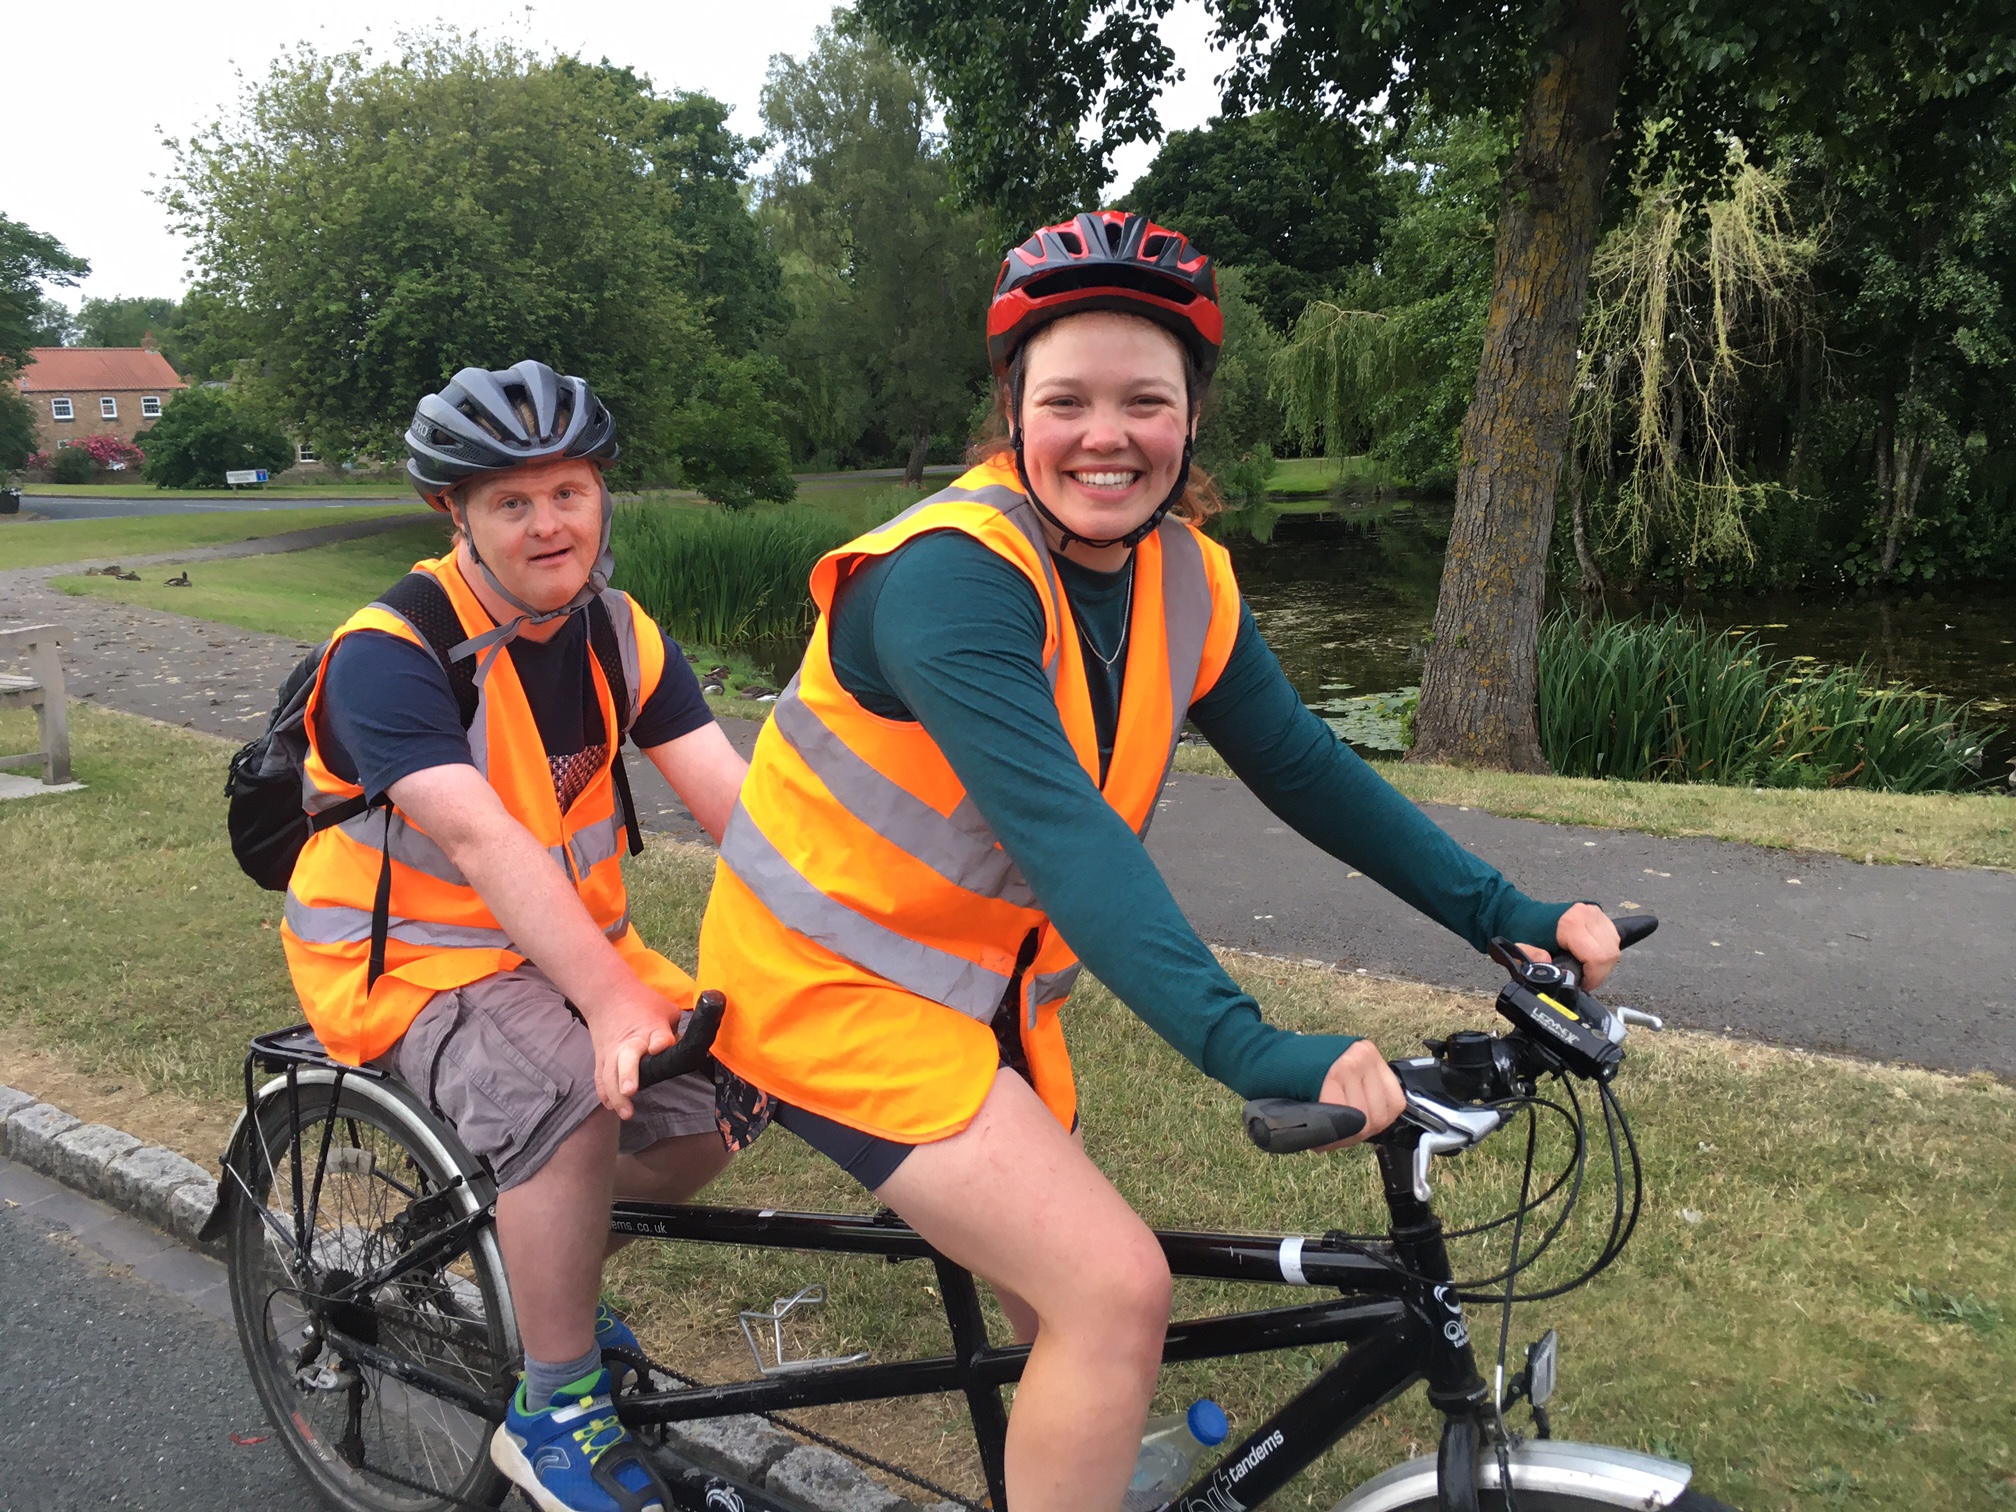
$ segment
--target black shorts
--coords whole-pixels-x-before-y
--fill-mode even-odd
[[[869,1134],[812,1112],[779,1101],[773,1119],[817,1151],[825,1155],[872,1192],[885,1183],[916,1146]]]

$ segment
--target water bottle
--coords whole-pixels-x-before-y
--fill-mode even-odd
[[[1148,1422],[1135,1468],[1123,1502],[1123,1512],[1157,1512],[1188,1485],[1209,1450],[1222,1443],[1228,1435],[1229,1423],[1221,1406],[1207,1398],[1193,1403],[1185,1415],[1151,1418]]]

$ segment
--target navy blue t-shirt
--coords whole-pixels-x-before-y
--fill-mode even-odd
[[[443,765],[474,763],[449,678],[431,650],[388,633],[365,630],[346,636],[336,648],[325,676],[318,743],[327,765],[339,778],[359,782],[374,799],[405,775]],[[589,668],[591,655],[584,615],[576,615],[549,641],[542,643],[520,636],[506,646],[530,705],[564,808],[596,766],[608,739]],[[665,650],[664,673],[632,723],[631,738],[646,751],[699,729],[713,719],[682,649],[661,631]]]

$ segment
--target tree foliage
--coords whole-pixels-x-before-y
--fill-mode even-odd
[[[721,130],[721,109],[692,95],[663,99],[630,70],[532,55],[442,32],[406,39],[398,58],[379,63],[360,53],[283,55],[228,118],[178,145],[178,175],[167,201],[194,245],[207,365],[254,357],[294,426],[325,455],[393,454],[416,399],[465,365],[495,367],[530,356],[589,379],[617,416],[629,474],[674,470],[689,446],[718,449],[723,438],[680,429],[724,333],[761,316],[747,289],[762,278],[751,240],[722,219],[716,187],[733,188],[747,149]],[[738,419],[774,431],[775,415],[738,406]]]
[[[933,102],[921,75],[843,15],[819,33],[805,58],[774,57],[763,97],[764,118],[779,149],[776,167],[764,186],[764,211],[784,260],[794,318],[779,347],[798,387],[797,420],[803,452],[839,463],[901,458],[916,483],[935,440],[956,449],[986,374],[982,313],[997,263],[985,218],[953,207],[943,141],[932,128]]]
[[[1243,294],[1277,330],[1285,330],[1311,298],[1332,285],[1340,269],[1372,261],[1382,223],[1390,212],[1381,135],[1338,132],[1301,115],[1265,110],[1215,119],[1202,129],[1172,133],[1120,203],[1184,234],[1221,264],[1241,268]]]
[[[94,347],[138,347],[149,334],[160,340],[174,323],[180,308],[178,301],[162,297],[86,297],[78,313],[78,345]]]
[[[69,252],[61,242],[0,213],[0,368],[18,368],[26,363],[30,346],[60,344],[49,339],[50,319],[43,293],[45,286],[73,286],[90,272],[89,262]],[[67,320],[67,312],[57,306],[57,313]]]
[[[262,468],[277,473],[292,464],[295,450],[284,434],[266,424],[219,388],[193,387],[175,394],[146,436],[143,478],[159,487],[222,486],[229,470]]]

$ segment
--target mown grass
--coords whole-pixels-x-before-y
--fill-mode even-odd
[[[1503,816],[1672,836],[1704,836],[1773,848],[1838,854],[1873,863],[2016,868],[2016,800],[1991,795],[1901,794],[1848,790],[1780,789],[1754,790],[1702,784],[1651,783],[1509,774],[1440,766],[1378,761],[1377,769],[1404,794],[1418,802],[1467,806]],[[1235,775],[1217,754],[1205,746],[1183,746],[1176,756],[1176,770],[1220,777]]]
[[[446,549],[450,534],[444,520],[431,512],[409,526],[309,550],[193,563],[182,569],[166,565],[137,569],[143,581],[133,583],[100,576],[65,576],[52,581],[66,593],[104,598],[308,641],[324,639],[353,612],[396,582],[416,560],[438,556]],[[190,587],[168,587],[165,580],[186,571]]]
[[[213,512],[102,519],[37,521],[0,526],[0,570],[143,556],[270,537],[294,531],[410,514],[418,521],[432,513],[415,498],[403,507],[389,502],[313,508]]]
[[[1519,1312],[1514,1347],[1555,1325],[1564,1337],[1558,1432],[1690,1457],[1701,1488],[1752,1512],[1842,1504],[1874,1511],[2003,1507],[2016,1460],[2008,1431],[2016,1366],[2016,1098],[2005,1086],[1677,1034],[1634,1038],[1621,1090],[1645,1151],[1649,1203],[1637,1238],[1617,1268],[1574,1297]],[[51,1048],[88,1073],[229,1106],[244,1038],[297,1016],[274,935],[278,897],[256,890],[229,861],[218,792],[227,743],[80,705],[73,726],[84,793],[0,804],[0,871],[8,880],[7,927],[0,931],[0,1031]],[[1262,1158],[1238,1136],[1236,1102],[1184,1064],[1091,984],[1070,1008],[1090,1150],[1144,1213],[1159,1222],[1301,1232],[1375,1227],[1380,1217],[1366,1156]],[[611,1267],[612,1292],[655,1349],[718,1378],[748,1373],[734,1312],[823,1279],[833,1296],[825,1319],[794,1339],[801,1351],[870,1346],[882,1357],[944,1346],[931,1273],[918,1266],[640,1244]],[[1484,1000],[1234,956],[1227,962],[1278,1023],[1369,1032],[1393,1054],[1425,1035],[1489,1017]],[[956,1408],[937,1399],[807,1415],[972,1488]],[[715,1200],[866,1210],[868,1199],[782,1131],[774,1131],[715,1188]],[[630,869],[634,911],[647,937],[691,965],[712,854],[661,843]],[[1417,1392],[1392,1405],[1272,1505],[1327,1508],[1350,1483],[1433,1442],[1434,1425]],[[1320,1365],[1313,1355],[1173,1368],[1161,1384],[1168,1405],[1209,1391],[1248,1427]],[[1452,1215],[1479,1214],[1506,1200],[1516,1180],[1510,1139],[1443,1167],[1441,1200]],[[1178,1303],[1187,1312],[1279,1300],[1279,1293],[1184,1283]],[[24,716],[0,715],[0,749],[31,738]],[[1495,1318],[1473,1309],[1477,1337],[1495,1342]]]

